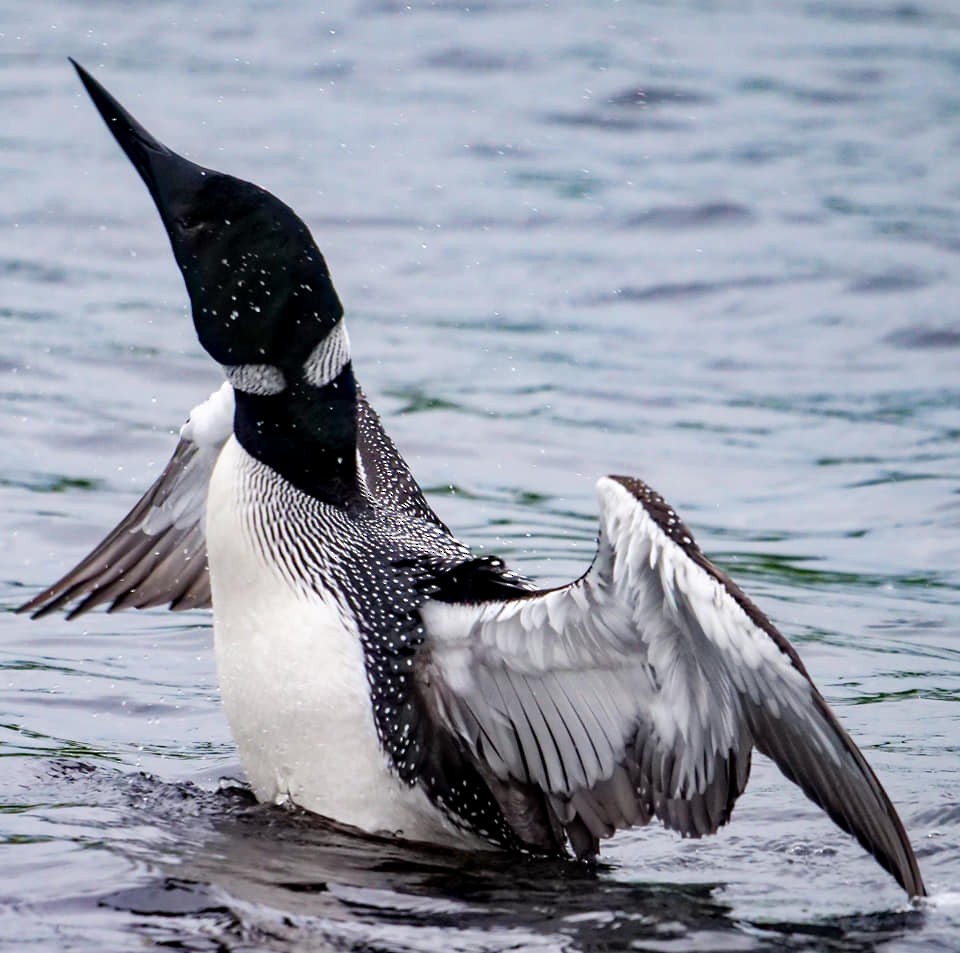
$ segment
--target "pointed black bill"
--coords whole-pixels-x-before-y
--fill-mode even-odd
[[[208,171],[174,152],[153,136],[95,79],[74,60],[69,58],[85,88],[113,136],[136,169],[147,186],[165,223],[175,216],[177,207],[195,193]]]

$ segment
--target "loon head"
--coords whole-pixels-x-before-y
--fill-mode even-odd
[[[151,135],[111,94],[76,62],[71,61],[107,126],[147,186],[161,216],[189,294],[195,328],[203,348],[223,366],[237,396],[234,432],[247,450],[304,489],[320,496],[342,497],[354,483],[356,389],[342,309],[325,262],[308,229],[292,209],[259,186],[186,160]]]
[[[107,126],[148,187],[165,226],[191,300],[194,323],[201,343],[212,357],[225,366],[272,365],[288,369],[292,362],[302,364],[312,348],[330,333],[343,313],[323,258],[308,229],[292,209],[258,185],[201,166],[181,157],[150,134],[101,84],[74,61],[77,72]],[[310,306],[289,307],[300,299]]]

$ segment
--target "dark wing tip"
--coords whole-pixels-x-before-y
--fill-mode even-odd
[[[153,545],[154,541],[142,535],[130,537],[137,547],[130,550],[130,558],[115,565],[97,560],[97,552],[93,553],[57,582],[14,610],[16,614],[28,613],[34,621],[63,610],[66,621],[70,621],[98,607],[105,606],[108,614],[129,608],[142,609],[164,606],[173,611],[210,607],[210,591],[205,554],[202,546],[196,546],[195,541],[175,533],[156,539],[159,549]],[[181,565],[174,560],[178,551],[185,555]]]
[[[810,785],[810,777],[800,778],[797,782],[811,800],[820,805],[835,822],[854,836],[860,843],[896,880],[911,898],[927,896],[916,856],[899,814],[868,761],[838,720],[823,697],[815,690],[814,694],[815,704],[824,719],[832,728],[840,744],[855,766],[855,774],[847,780],[839,774],[832,779],[842,793],[841,798],[829,797],[829,788],[814,789]]]
[[[30,619],[38,619],[54,611],[56,606],[47,602],[54,594],[52,586],[14,609],[14,614],[23,614],[30,613]]]
[[[78,578],[80,571],[86,568],[87,560],[84,561],[64,576],[35,596],[15,609],[15,614],[24,614],[29,613],[31,619],[39,619],[65,608],[75,596],[78,585]],[[72,612],[67,617],[72,617]]]

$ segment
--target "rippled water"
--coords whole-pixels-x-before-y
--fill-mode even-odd
[[[5,187],[0,219],[1,535],[5,539],[0,646],[0,942],[12,949],[130,949],[150,940],[180,949],[585,950],[952,950],[960,945],[960,173],[960,14],[951,0],[739,3],[354,2],[321,11],[287,3],[199,6],[173,0],[152,5],[0,3],[0,169]],[[729,828],[704,841],[683,841],[658,828],[618,835],[598,868],[418,852],[350,838],[312,819],[250,804],[217,696],[208,615],[151,612],[29,622],[11,609],[83,556],[151,481],[173,448],[175,427],[219,379],[194,339],[178,274],[148,196],[82,93],[65,56],[90,67],[152,131],[198,161],[262,183],[295,207],[313,227],[349,312],[357,373],[441,515],[461,536],[549,582],[572,578],[593,553],[595,478],[610,471],[640,474],[678,506],[700,542],[778,621],[879,773],[911,832],[933,901],[911,910],[892,881],[761,758]]]

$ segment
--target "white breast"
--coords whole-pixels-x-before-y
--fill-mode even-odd
[[[265,551],[254,530],[264,503],[250,477],[267,468],[249,456],[231,435],[220,455],[210,483],[206,531],[214,616],[215,652],[223,704],[243,763],[258,800],[292,803],[371,833],[392,832],[409,839],[463,846],[469,839],[434,808],[421,790],[402,784],[389,769],[376,735],[362,650],[350,609],[332,594],[295,586],[279,569],[282,554]]]

